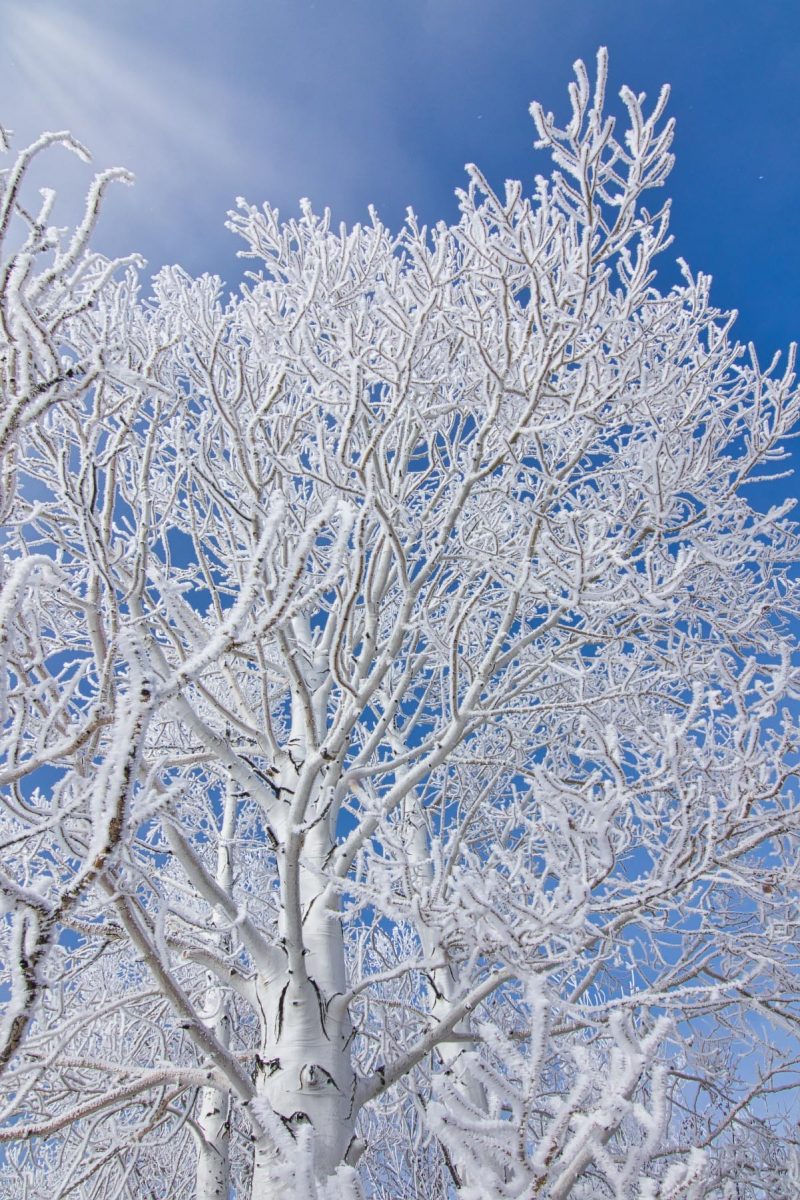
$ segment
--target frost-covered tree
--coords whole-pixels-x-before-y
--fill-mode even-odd
[[[683,1200],[796,1196],[797,912],[796,531],[756,484],[782,471],[783,442],[799,413],[792,358],[764,369],[730,337],[733,318],[710,306],[708,278],[684,269],[681,285],[658,291],[653,263],[668,244],[667,205],[651,215],[642,193],[663,184],[672,163],[664,93],[651,112],[624,88],[625,135],[604,115],[605,56],[594,89],[578,63],[568,124],[531,109],[554,174],[498,194],[472,166],[456,224],[389,232],[375,216],[348,231],[303,205],[298,220],[240,202],[229,220],[254,268],[237,294],[226,298],[219,279],[166,268],[141,295],[135,261],[110,262],[89,248],[106,174],[94,184],[83,223],[69,236],[51,226],[52,193],[30,209],[24,188],[31,159],[67,135],[44,135],[3,176],[0,212],[2,551],[0,586],[3,992],[0,1195],[18,1198],[402,1198]]]

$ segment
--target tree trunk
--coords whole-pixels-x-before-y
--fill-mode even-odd
[[[428,973],[430,1015],[434,1021],[445,1018],[462,993],[458,967],[454,964],[438,929],[419,920],[418,930],[425,958],[443,963]],[[452,1040],[445,1039],[436,1047],[443,1066],[459,1084],[475,1110],[482,1114],[488,1114],[488,1100],[484,1086],[474,1076],[465,1063],[466,1054],[476,1049],[476,1043],[470,1040],[470,1021],[463,1021],[454,1028]],[[420,879],[431,885],[433,878],[430,850],[424,823],[418,820],[413,826],[409,844],[409,851]],[[445,1150],[449,1172],[457,1171],[458,1179],[457,1189],[459,1194],[470,1183],[469,1174],[464,1163],[452,1163]]]
[[[333,1174],[346,1159],[354,1139],[357,1079],[351,1057],[352,1028],[347,1007],[342,1001],[347,988],[344,945],[337,898],[323,871],[334,844],[325,820],[310,827],[294,860],[290,849],[279,863],[282,895],[290,894],[295,883],[302,918],[299,930],[285,914],[291,905],[282,904],[281,932],[287,967],[271,978],[255,981],[263,1036],[256,1067],[254,1111],[266,1133],[255,1146],[251,1200],[302,1200],[315,1194],[314,1181]],[[290,795],[298,785],[297,768],[283,770],[280,782]],[[279,828],[282,845],[291,845],[291,829]]]
[[[203,1140],[198,1151],[196,1183],[196,1200],[228,1200],[230,1188],[229,1151],[230,1118],[229,1097],[217,1090],[208,1088],[203,1090],[198,1121]]]
[[[216,1089],[206,1088],[202,1090],[198,1118],[198,1155],[195,1192],[196,1200],[228,1200],[230,1188],[230,1096]],[[218,847],[216,878],[221,887],[229,894],[233,881],[233,864],[232,851],[236,820],[236,793],[230,785],[226,790]],[[230,1018],[226,993],[214,976],[208,973],[205,1001],[205,1020],[221,1044],[227,1048],[230,1044]],[[231,941],[228,933],[220,931],[220,949],[227,950]],[[215,914],[214,923],[219,926],[219,917]]]
[[[256,1093],[255,1110],[267,1130],[255,1149],[251,1200],[298,1200],[304,1193],[302,1180],[330,1176],[344,1160],[354,1136],[356,1078],[350,1056],[351,1027],[347,1013],[331,1005],[330,968],[339,964],[331,961],[321,962],[318,954],[309,956],[308,979],[296,983],[287,972],[280,978],[258,986],[266,1033],[255,1076]],[[329,919],[331,943],[342,940],[338,924]],[[336,958],[342,962],[341,948]]]

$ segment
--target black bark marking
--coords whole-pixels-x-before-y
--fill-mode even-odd
[[[435,999],[442,1002],[445,998],[443,994],[434,981],[433,977],[427,972],[425,972],[425,976],[434,994]]]
[[[289,987],[289,982],[288,980],[281,992],[278,1003],[276,1025],[276,1034],[278,1041],[281,1038],[284,1018],[284,1008],[286,995]]]
[[[302,1110],[298,1110],[287,1117],[279,1114],[280,1119],[294,1140],[296,1140],[296,1130],[303,1125],[313,1126],[313,1122],[308,1114]]]
[[[321,991],[314,978],[309,976],[309,981],[315,992],[317,1000],[319,1011],[321,1031],[326,1038],[326,1040],[330,1040],[326,1025],[327,1006]]]

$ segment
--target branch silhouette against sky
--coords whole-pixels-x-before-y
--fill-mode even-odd
[[[609,86],[607,51],[574,63],[568,99],[546,95],[556,65],[603,24],[588,4],[560,22],[544,5],[511,6],[499,17],[449,4],[409,4],[401,22],[354,2],[335,11],[314,4],[187,8],[109,11],[97,5],[5,4],[11,82],[0,208],[0,883],[2,894],[0,1196],[305,1200],[790,1200],[800,1183],[797,1125],[798,546],[791,469],[799,405],[794,346],[772,353],[792,313],[780,300],[797,247],[768,236],[797,168],[786,164],[770,201],[738,230],[736,206],[757,204],[777,137],[786,150],[791,80],[771,132],[760,132],[763,180],[738,170],[763,104],[784,79],[793,25],[766,17],[744,56],[741,12],[709,5],[679,48],[687,6],[617,4],[606,19],[632,87]],[[670,210],[677,128],[668,90],[650,82],[662,64],[703,109],[706,148],[725,104],[728,193],[706,196],[690,169]],[[723,305],[706,266],[737,282],[733,246],[761,246],[740,320]],[[740,93],[763,47],[776,51],[757,102],[734,103],[714,82],[735,63]],[[503,109],[536,94],[517,149],[503,161],[506,140],[522,123]],[[524,76],[522,32],[530,31],[543,87]],[[224,188],[228,217],[222,238],[206,223]],[[700,100],[688,58],[707,47]],[[95,183],[83,146],[97,134]],[[719,147],[700,156],[712,181]]]

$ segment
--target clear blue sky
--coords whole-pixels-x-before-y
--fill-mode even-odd
[[[454,216],[453,188],[463,182],[463,163],[475,160],[494,181],[547,171],[547,161],[532,153],[533,127],[526,109],[534,97],[561,114],[574,58],[592,59],[599,43],[610,47],[613,92],[624,82],[654,97],[662,81],[672,83],[678,162],[667,189],[674,199],[675,252],[714,277],[716,303],[740,309],[739,337],[755,340],[763,356],[800,335],[800,68],[800,0],[166,0],[0,0],[0,121],[24,139],[44,128],[68,127],[94,150],[96,165],[128,165],[138,176],[134,192],[118,191],[111,200],[98,244],[108,251],[142,250],[153,268],[177,260],[192,272],[216,271],[233,284],[239,276],[235,240],[223,230],[224,213],[238,193],[257,203],[267,197],[289,213],[303,194],[348,222],[360,219],[371,201],[389,224],[398,225],[410,203],[425,220]],[[85,176],[58,154],[45,174],[68,195]]]

